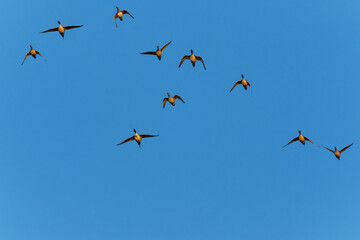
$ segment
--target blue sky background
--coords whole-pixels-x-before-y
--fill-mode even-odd
[[[0,42],[2,47],[0,93],[0,239],[14,240],[107,239],[147,240],[218,239],[349,239],[360,239],[359,120],[360,1],[354,1],[192,1],[94,1],[14,1],[1,1],[0,16],[2,35]],[[280,148],[297,135],[298,130],[320,145],[344,147],[354,141],[354,146],[345,152],[340,162],[328,151],[310,144],[293,143],[284,149]],[[134,141],[121,146],[115,145],[131,136],[133,127],[145,134],[161,134],[158,138],[144,140],[141,151]],[[198,63],[194,71],[188,61],[178,70],[179,60],[191,50],[205,59],[207,71]],[[83,28],[67,31],[63,40],[58,33],[38,33],[57,26],[57,19],[65,25],[85,24]],[[167,92],[180,95],[186,103],[162,109],[162,101]],[[166,49],[160,63],[155,56],[142,56],[140,52],[153,50],[171,40],[172,44]],[[230,95],[229,90],[242,74],[253,85],[253,95],[239,86]],[[127,17],[115,27],[113,17],[117,6],[128,11],[136,18]],[[24,65],[20,65],[31,43],[47,60],[28,58]]]

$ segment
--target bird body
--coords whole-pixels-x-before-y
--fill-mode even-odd
[[[118,10],[120,9],[116,6],[117,11],[115,15],[114,16],[114,21],[117,28],[117,24],[116,19],[119,18],[121,22],[122,20],[123,22],[123,17],[126,13],[127,14],[132,18],[134,19],[134,18],[128,11],[124,10]]]
[[[251,95],[252,93],[252,88],[250,83],[245,79],[243,74],[241,75],[242,79],[242,80],[236,82],[231,89],[230,92],[238,85],[241,84],[244,88],[246,91],[248,86],[249,86],[251,90]]]
[[[158,45],[157,48],[157,50],[155,51],[153,51],[143,52],[139,54],[148,55],[156,55],[159,61],[160,59],[161,61],[163,51],[167,48],[167,46],[173,41],[171,41],[166,44],[160,49]]]
[[[182,101],[184,103],[185,103],[181,97],[177,95],[174,95],[172,98],[169,93],[167,93],[168,97],[165,97],[163,100],[163,107],[164,109],[167,101],[173,106],[175,106],[175,100],[178,99]]]
[[[57,28],[53,28],[46,30],[40,33],[44,33],[58,31],[62,37],[63,39],[64,37],[65,31],[71,29],[75,28],[79,28],[83,26],[84,25],[80,25],[66,26],[62,26],[60,21],[58,21],[59,26]]]
[[[116,145],[121,145],[125,143],[130,141],[135,140],[140,148],[141,148],[141,142],[143,138],[154,137],[156,137],[160,135],[155,135],[141,134],[141,135],[137,133],[135,129],[133,129],[134,133],[135,134],[131,137],[130,137],[122,142]]]
[[[23,65],[27,57],[31,56],[35,59],[36,59],[36,55],[38,54],[45,59],[41,54],[41,53],[37,51],[34,49],[33,48],[31,44],[30,46],[30,50],[25,56],[21,65]]]
[[[323,147],[333,153],[338,160],[340,160],[340,157],[343,152],[347,149],[353,145],[353,143],[345,147],[339,151],[335,145],[334,150],[332,150],[328,148],[323,146]]]
[[[185,60],[190,60],[190,63],[191,61],[193,67],[195,67],[196,60],[197,61],[201,61],[205,70],[206,70],[206,67],[204,62],[202,58],[203,57],[197,56],[196,57],[193,53],[193,51],[191,48],[191,55],[186,55],[182,58],[178,67],[180,68],[182,64]]]
[[[299,136],[293,139],[285,145],[284,144],[283,148],[288,145],[294,142],[299,141],[304,145],[305,145],[305,141],[308,141],[312,143],[317,146],[317,145],[308,138],[303,135],[302,134],[300,130],[297,132],[299,132]]]

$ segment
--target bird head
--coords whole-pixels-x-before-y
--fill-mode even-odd
[[[120,7],[116,6],[116,9],[119,10],[119,8]]]
[[[134,133],[136,133],[136,129],[133,129]]]
[[[171,94],[167,93],[168,97],[170,97],[170,95]]]
[[[242,79],[244,79],[244,75],[242,73],[241,75]]]
[[[301,131],[299,129],[298,133],[299,131],[299,135],[301,135]]]
[[[193,54],[193,50],[191,48],[191,54]]]
[[[159,46],[157,46],[157,50],[159,50]]]
[[[56,22],[60,25],[61,24],[60,21],[58,21]]]
[[[32,45],[30,45],[30,48],[33,49]]]

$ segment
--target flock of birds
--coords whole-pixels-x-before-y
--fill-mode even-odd
[[[156,137],[160,135],[138,134],[134,128],[134,135],[128,138],[117,145],[121,145],[128,142],[135,140],[141,149],[141,142],[143,138]],[[62,26],[60,21],[58,21],[59,26],[55,28],[51,28],[47,30],[41,32],[41,33],[54,32],[59,32],[62,38],[64,39],[65,31],[68,30],[81,27],[84,25]],[[185,60],[189,60],[194,68],[197,61],[201,61],[205,70],[206,68],[204,61],[201,56],[195,56],[191,48],[191,55],[185,55],[181,60],[178,67],[180,68]],[[145,55],[153,55],[157,56],[158,60],[161,61],[162,55],[165,49],[170,45],[172,41],[171,41],[166,44],[160,49],[158,45],[156,51],[151,51],[139,53]],[[183,99],[179,96],[175,94],[172,98],[169,93],[167,93],[168,97],[163,98],[163,108],[165,108],[166,103],[169,102],[173,106],[175,106],[175,100],[179,99],[181,102],[185,103]],[[304,145],[307,140],[317,146],[313,141],[306,137],[299,130],[299,135],[287,143],[284,147],[294,142],[299,141]],[[128,14],[131,18],[135,19],[129,12],[125,10],[121,10],[116,6],[117,11],[114,17],[115,25],[117,28],[117,19],[123,20],[124,15]],[[338,160],[340,160],[340,157],[343,152],[353,145],[352,143],[345,147],[340,150],[339,151],[335,145],[334,150],[333,150],[324,146],[322,147],[333,153]],[[250,83],[245,79],[243,74],[241,74],[242,79],[236,82],[231,89],[230,92],[238,85],[242,85],[246,91],[249,86],[252,94],[252,88]],[[45,59],[40,52],[36,50],[30,44],[30,50],[25,56],[23,61],[21,65],[23,65],[27,57],[31,56],[36,59],[36,56],[39,55]]]

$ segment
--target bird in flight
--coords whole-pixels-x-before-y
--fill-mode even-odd
[[[130,141],[135,140],[141,149],[141,141],[143,138],[156,137],[160,135],[155,135],[141,134],[141,135],[137,133],[135,129],[133,129],[134,133],[134,136],[130,137],[122,142],[116,145],[121,145]]]
[[[236,82],[233,86],[230,91],[231,92],[237,85],[242,84],[245,90],[247,90],[248,85],[249,86],[251,90],[251,95],[252,93],[252,88],[250,83],[245,79],[243,74],[241,74],[242,80]]]
[[[175,106],[175,101],[176,99],[180,99],[183,103],[185,103],[181,97],[177,95],[174,95],[172,98],[169,93],[167,93],[168,97],[165,97],[163,100],[163,107],[164,109],[167,101],[173,106]]]
[[[117,24],[116,19],[119,18],[121,22],[122,20],[123,22],[123,15],[128,14],[131,18],[135,19],[134,18],[128,11],[124,10],[120,11],[122,10],[119,10],[118,6],[116,6],[117,11],[115,15],[114,14],[114,19],[116,27],[117,27]]]
[[[315,145],[318,146],[308,138],[302,135],[301,131],[299,129],[298,133],[299,131],[299,136],[291,140],[290,142],[283,146],[283,148],[288,145],[294,142],[299,141],[304,145],[305,145],[305,141],[309,141]]]
[[[40,33],[44,33],[58,31],[62,37],[63,39],[64,37],[65,31],[68,30],[75,28],[79,28],[83,26],[84,25],[70,26],[62,26],[60,22],[61,21],[57,21],[59,25],[57,28],[53,28],[46,30]]]
[[[167,48],[166,47],[173,41],[171,41],[166,44],[160,49],[159,50],[159,46],[157,46],[157,50],[156,51],[152,51],[140,53],[140,54],[149,55],[156,55],[160,61],[161,59],[163,51]]]
[[[192,64],[194,68],[195,66],[196,61],[201,61],[203,65],[205,70],[206,70],[206,67],[204,62],[202,58],[203,57],[197,56],[196,57],[193,53],[193,51],[191,48],[191,55],[186,55],[182,58],[178,67],[180,68],[180,67],[185,60],[190,60],[190,61]]]
[[[45,61],[45,58],[41,55],[42,54],[34,49],[33,48],[31,44],[30,46],[30,50],[25,56],[23,61],[21,65],[23,65],[27,57],[31,56],[30,55],[34,58],[36,59],[36,56],[37,54],[44,58]]]
[[[353,143],[345,147],[339,151],[335,145],[334,149],[336,150],[332,150],[328,148],[323,146],[323,147],[333,153],[334,153],[334,154],[339,161],[340,159],[340,157],[343,152],[347,149],[353,145]]]

